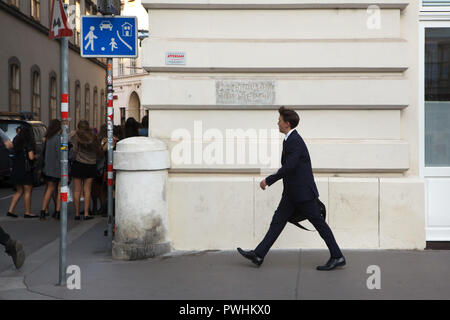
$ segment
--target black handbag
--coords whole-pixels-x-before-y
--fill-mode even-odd
[[[32,172],[33,170],[33,164],[32,160],[29,159],[28,153],[26,148],[24,148],[24,164],[25,172]]]
[[[289,222],[297,226],[298,227],[307,231],[316,231],[314,230],[310,230],[304,227],[300,224],[298,223],[306,219],[306,217],[302,214],[301,213],[296,211],[288,221]],[[322,217],[326,220],[326,208],[324,204],[317,198],[316,197],[316,201],[319,207],[319,210]]]

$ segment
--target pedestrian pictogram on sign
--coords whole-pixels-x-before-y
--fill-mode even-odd
[[[68,25],[67,17],[63,5],[62,0],[53,0],[51,14],[50,26],[49,31],[49,37],[52,39],[66,37],[72,37],[73,33],[72,29]]]
[[[89,39],[88,43],[85,46],[85,51],[89,46],[89,45],[91,46],[91,50],[94,51],[94,39],[95,39],[99,38],[94,34],[95,27],[91,25],[90,30],[86,36],[85,36],[84,40],[85,40]]]

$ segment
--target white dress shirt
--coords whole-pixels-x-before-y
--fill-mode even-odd
[[[296,129],[294,128],[295,129],[291,129],[286,135],[284,140],[286,141],[291,133]]]

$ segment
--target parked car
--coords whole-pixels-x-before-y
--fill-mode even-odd
[[[43,141],[47,128],[41,121],[37,121],[20,119],[8,113],[8,116],[4,113],[0,113],[0,128],[7,134],[12,142],[16,134],[16,130],[19,126],[23,125],[32,127],[32,132],[33,132],[36,144],[36,159],[35,163],[38,163],[43,151],[44,144]],[[13,151],[5,148],[4,142],[0,142],[0,181],[9,181],[11,176]],[[35,184],[39,185],[43,183],[41,172],[35,169]],[[25,119],[25,116],[21,117]]]

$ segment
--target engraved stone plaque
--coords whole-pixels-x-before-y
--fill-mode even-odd
[[[275,82],[266,80],[221,80],[216,82],[216,104],[221,105],[271,105],[275,103]]]

